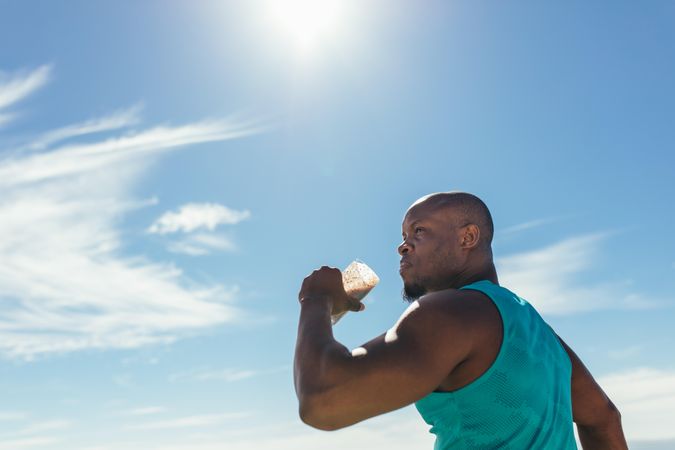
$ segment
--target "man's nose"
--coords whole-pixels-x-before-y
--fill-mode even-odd
[[[403,241],[398,247],[397,249],[399,254],[402,256],[406,254],[410,251],[410,245],[406,242],[408,241]]]

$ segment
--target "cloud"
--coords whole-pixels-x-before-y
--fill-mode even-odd
[[[17,436],[30,435],[47,431],[51,431],[62,430],[66,429],[71,428],[72,422],[67,420],[59,419],[54,419],[56,420],[51,420],[33,423],[29,424],[23,428],[16,430],[11,433],[12,436]]]
[[[50,77],[51,69],[50,65],[44,65],[30,72],[21,72],[11,75],[0,71],[0,110],[4,109],[23,99],[46,84]]]
[[[199,256],[209,254],[212,250],[221,251],[234,251],[237,247],[230,239],[224,236],[212,234],[198,234],[191,235],[186,238],[179,241],[169,243],[167,248],[170,252],[186,254],[192,256]]]
[[[140,123],[140,116],[141,106],[137,105],[130,108],[112,113],[112,114],[99,118],[89,120],[50,131],[35,139],[27,145],[27,149],[38,150],[44,149],[53,144],[72,138],[102,132],[116,130]]]
[[[96,181],[96,177],[102,177],[99,182],[110,189],[116,188],[105,183],[114,184],[126,179],[134,182],[151,161],[150,157],[159,155],[173,149],[199,143],[221,141],[243,137],[254,133],[258,130],[247,123],[235,123],[224,120],[200,122],[177,127],[160,126],[124,136],[86,144],[75,144],[59,148],[53,151],[19,158],[7,158],[0,162],[0,189],[21,187],[31,184],[51,182],[67,182],[67,178],[80,177],[80,184],[86,181]],[[118,174],[108,174],[112,168],[123,171]],[[116,190],[120,193],[129,191],[118,186]]]
[[[0,114],[0,127],[2,127],[9,122],[14,119],[14,115],[10,114]]]
[[[134,386],[134,383],[132,375],[128,373],[123,373],[121,374],[117,374],[112,376],[112,382],[117,386],[124,388],[130,388]]]
[[[190,232],[204,228],[211,231],[221,224],[236,224],[250,217],[250,212],[246,210],[242,211],[233,210],[223,205],[210,203],[190,203],[184,205],[176,212],[169,211],[165,213],[154,222],[147,230],[151,233],[164,234],[181,232]]]
[[[27,414],[23,412],[5,411],[0,411],[0,421],[12,421],[23,420],[27,418]]]
[[[675,370],[667,370],[644,367],[631,369],[597,378],[599,383],[621,412],[624,431],[629,441],[661,441],[675,439],[675,430],[672,425],[672,420],[675,415]],[[648,446],[644,442],[640,446]]]
[[[283,366],[264,370],[246,370],[226,368],[222,369],[201,368],[184,372],[176,373],[169,376],[169,381],[173,382],[182,380],[205,381],[215,381],[232,382],[250,378],[256,376],[276,373],[290,370],[290,366]]]
[[[579,276],[591,270],[597,262],[600,251],[600,244],[608,235],[600,233],[573,237],[543,248],[503,257],[496,260],[500,281],[503,285],[529,301],[541,314],[569,314],[601,309],[625,309],[651,307],[655,304],[639,294],[630,292],[628,282],[609,280],[605,282],[585,283],[579,280]]]
[[[177,434],[155,432],[147,442],[127,442],[121,441],[108,442],[109,447],[102,447],[118,450],[223,450],[248,450],[256,448],[267,448],[277,450],[338,450],[346,448],[377,450],[406,450],[420,448],[433,448],[434,436],[429,433],[429,427],[422,419],[413,407],[409,406],[395,412],[372,418],[348,428],[332,432],[319,431],[306,426],[297,418],[291,421],[278,421],[272,424],[267,421],[257,421],[253,426],[251,420],[237,421],[251,417],[247,414],[237,417],[213,415],[214,421],[208,420],[210,415],[175,419],[175,421],[149,422],[145,425],[156,424],[150,427],[134,427],[134,429],[159,430],[166,430],[174,428],[185,431]],[[79,446],[68,446],[74,450],[99,450],[100,443],[92,443]],[[210,427],[207,432],[196,429],[202,427]],[[184,425],[193,422],[197,423],[191,431],[191,425]],[[224,426],[230,421],[236,420],[231,426]],[[194,420],[204,416],[207,420]]]
[[[289,427],[294,433],[279,433],[275,436],[262,436],[256,439],[250,437],[246,438],[234,439],[228,443],[228,450],[244,450],[252,448],[273,448],[277,450],[310,450],[318,448],[325,450],[337,450],[347,448],[357,448],[373,450],[406,450],[416,448],[434,448],[434,437],[428,433],[428,427],[419,416],[411,416],[408,420],[392,419],[385,416],[360,423],[348,428],[329,433],[309,429],[307,426],[300,424],[294,427]],[[210,448],[206,446],[202,450],[215,450],[215,446]]]
[[[222,432],[215,430],[203,439],[197,440],[187,436],[162,441],[158,434],[151,444],[147,443],[115,446],[116,450],[219,450],[225,448],[229,450],[249,450],[255,448],[268,448],[278,450],[313,450],[319,448],[323,450],[338,450],[346,448],[378,450],[408,450],[412,448],[433,448],[434,438],[428,431],[428,427],[412,406],[403,410],[370,419],[350,427],[330,433],[313,429],[301,423],[299,419],[289,422],[271,425],[260,424],[255,427],[242,426]]]
[[[6,156],[0,160],[0,255],[0,353],[7,357],[29,358],[51,352],[66,352],[89,348],[131,348],[148,344],[170,342],[202,328],[237,320],[241,312],[234,306],[231,291],[222,285],[202,285],[194,283],[175,265],[125,253],[120,224],[124,215],[155,201],[135,198],[131,193],[148,168],[163,153],[193,144],[228,140],[249,135],[260,130],[250,122],[227,120],[209,120],[178,126],[159,126],[138,130],[128,130],[121,136],[104,137],[89,143],[73,142],[51,148],[57,142],[86,132],[110,130],[135,122],[132,108],[127,112],[46,133],[36,141],[48,146],[43,151]],[[28,92],[46,80],[49,69],[43,68],[22,83],[14,82],[11,96],[5,93],[5,105],[20,97],[16,92]]]
[[[507,235],[534,228],[549,224],[554,222],[558,220],[557,218],[549,218],[545,219],[538,219],[525,222],[501,229],[498,233],[503,235]]]
[[[26,448],[40,447],[53,444],[62,440],[56,436],[46,436],[41,434],[45,432],[57,432],[69,429],[72,425],[71,421],[60,419],[29,423],[19,426],[14,426],[11,431],[0,434],[0,450],[14,450]],[[15,418],[19,420],[26,418],[26,415],[21,414],[21,416]]]
[[[131,425],[125,427],[130,430],[148,430],[171,429],[184,428],[207,427],[218,425],[228,421],[247,418],[251,416],[252,413],[242,412],[237,413],[213,414],[188,416],[167,420],[149,422]]]
[[[608,352],[608,357],[612,359],[619,360],[624,360],[632,358],[639,355],[642,351],[643,347],[638,345],[634,345],[619,349],[613,350]]]
[[[136,408],[129,410],[123,412],[124,415],[137,416],[141,416],[152,415],[162,413],[167,410],[163,407],[151,406],[147,407]]]
[[[670,440],[655,440],[633,441],[629,441],[629,448],[632,450],[673,450],[675,447],[675,439]]]
[[[60,439],[52,437],[37,436],[39,437],[34,437],[14,439],[6,440],[0,439],[0,450],[18,450],[28,448],[43,447],[48,445],[52,445],[60,442]]]

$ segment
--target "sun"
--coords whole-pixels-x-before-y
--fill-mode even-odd
[[[345,20],[346,16],[345,6],[348,2],[344,0],[268,0],[268,11],[271,24],[284,39],[288,40],[298,54],[306,56],[319,50],[328,43],[335,42],[342,33],[346,26]]]

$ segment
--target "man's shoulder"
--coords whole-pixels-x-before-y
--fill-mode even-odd
[[[467,289],[445,289],[447,290],[438,291],[424,295],[418,301],[420,305],[439,314],[445,314],[466,319],[475,318],[487,313],[493,313],[496,307],[488,296],[480,291]]]
[[[485,293],[474,290],[448,289],[427,294],[418,300],[420,311],[425,311],[418,326],[426,328],[426,332],[450,339],[454,342],[458,339],[473,341],[472,347],[478,343],[499,335],[502,329],[502,318],[495,304]]]
[[[412,345],[429,355],[430,361],[439,358],[443,361],[442,355],[446,355],[451,347],[453,357],[463,361],[470,355],[478,353],[482,354],[496,342],[497,349],[501,340],[501,320],[499,314],[491,300],[481,292],[465,290],[449,289],[426,294],[412,303],[395,324],[384,336],[384,342],[394,342],[399,335],[407,345]]]

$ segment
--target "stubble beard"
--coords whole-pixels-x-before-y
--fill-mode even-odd
[[[408,283],[404,282],[404,286],[401,295],[406,302],[411,303],[428,293],[443,290],[449,288],[451,285],[447,276],[430,276],[425,278],[417,278]]]
[[[404,286],[401,294],[403,298],[406,302],[411,303],[427,293],[427,290],[423,285],[416,283],[405,284],[404,282]]]
[[[453,267],[449,266],[447,262],[451,260],[451,256],[448,251],[444,251],[440,248],[435,248],[434,253],[436,256],[429,266],[435,269],[432,273],[427,272],[423,277],[419,275],[408,283],[404,282],[404,286],[402,292],[402,297],[406,302],[411,303],[428,293],[441,290],[446,289],[450,286],[448,274],[453,273]]]

